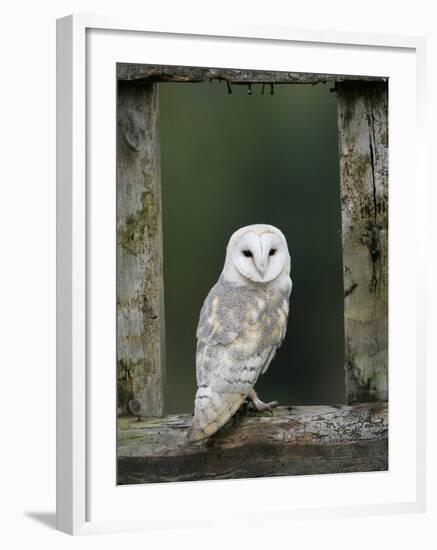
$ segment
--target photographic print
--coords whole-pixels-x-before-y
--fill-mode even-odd
[[[145,65],[117,63],[117,484],[130,484],[375,471],[388,470],[388,81],[382,77],[280,72],[239,69]]]

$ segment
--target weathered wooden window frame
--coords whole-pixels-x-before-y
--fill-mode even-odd
[[[426,124],[427,42],[423,36],[347,32],[247,25],[182,22],[178,20],[74,15],[57,20],[57,335],[56,472],[57,529],[74,535],[124,530],[152,530],[176,526],[191,527],[264,521],[342,517],[424,512],[427,505],[426,427],[427,423],[426,378],[426,282],[427,264],[426,201],[430,183],[426,169]],[[390,271],[393,283],[390,289],[390,471],[382,473],[344,476],[311,476],[304,480],[290,477],[252,481],[117,487],[114,455],[116,450],[115,383],[115,249],[114,244],[115,144],[115,63],[121,61],[183,63],[187,61],[199,66],[228,66],[237,59],[240,66],[290,67],[291,62],[303,72],[309,67],[319,67],[321,72],[390,76]],[[287,442],[287,428],[284,424],[283,442]]]
[[[358,471],[387,470],[388,463],[388,234],[388,80],[378,77],[130,64],[118,63],[117,153],[117,370],[119,411],[135,413],[138,417],[120,418],[118,422],[118,483],[124,483]],[[190,422],[190,415],[176,415],[161,419],[164,409],[165,364],[164,357],[165,344],[163,291],[158,82],[204,82],[212,79],[221,80],[231,85],[268,84],[304,84],[334,81],[337,97],[343,252],[346,406],[283,407],[270,419],[259,422],[255,416],[238,419],[238,427],[230,425],[205,445],[187,445],[184,436]],[[258,459],[249,467],[243,457],[256,449]]]

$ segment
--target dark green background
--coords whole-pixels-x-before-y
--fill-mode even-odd
[[[261,85],[252,86],[253,95],[247,96],[247,86],[233,86],[233,93],[228,95],[225,83],[212,82],[199,84],[160,84],[160,114],[163,204],[167,390],[166,409],[168,413],[192,411],[195,391],[195,335],[200,309],[209,290],[218,278],[223,266],[226,245],[231,234],[239,227],[254,223],[269,223],[281,229],[286,236],[291,254],[293,289],[290,302],[290,314],[286,338],[268,371],[258,382],[257,389],[263,401],[277,400],[282,404],[327,404],[344,402],[343,345],[343,298],[336,98],[327,85],[275,85],[275,95],[261,94]]]

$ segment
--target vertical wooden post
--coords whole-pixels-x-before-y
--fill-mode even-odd
[[[161,207],[158,93],[157,84],[124,82],[120,81],[118,85],[117,128],[117,351],[118,409],[125,413],[129,410],[140,416],[162,416],[164,404],[164,328]]]
[[[337,83],[339,142],[342,218],[345,328],[345,358],[346,398],[348,403],[387,400],[388,394],[388,88],[386,82],[358,82]]]

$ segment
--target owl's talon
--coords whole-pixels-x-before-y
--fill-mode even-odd
[[[263,412],[268,411],[272,414],[273,414],[273,410],[272,409],[278,406],[278,402],[274,401],[267,403],[262,402],[258,397],[255,391],[253,390],[252,390],[249,395],[249,399],[251,400],[253,408],[258,412]]]
[[[259,412],[268,411],[273,415],[273,408],[277,407],[278,406],[278,402],[277,401],[273,401],[268,403],[265,403],[261,401],[260,402],[257,406],[257,409]]]

